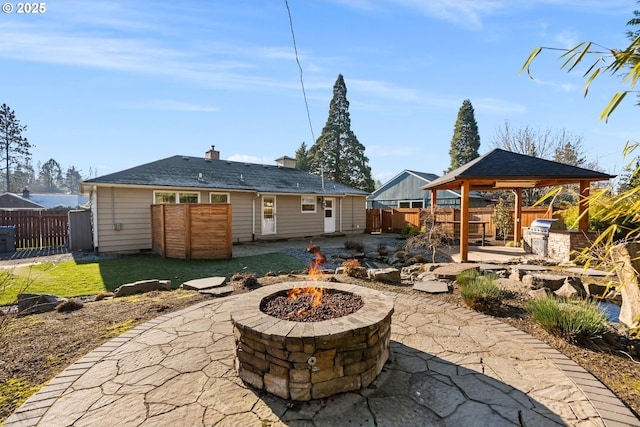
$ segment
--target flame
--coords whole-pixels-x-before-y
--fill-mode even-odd
[[[306,287],[304,288],[295,288],[291,289],[288,293],[288,297],[291,299],[296,299],[299,295],[306,294],[310,295],[312,299],[311,304],[310,310],[322,304],[322,297],[326,292],[323,288],[319,287]],[[306,310],[301,308],[295,316],[301,316]]]
[[[311,296],[311,307],[308,309],[302,308],[295,314],[296,318],[302,315],[308,310],[311,310],[321,305],[323,296],[327,292],[321,287],[306,287],[302,288],[293,288],[288,293],[288,298],[295,299],[300,295],[307,294]],[[324,274],[322,270],[321,265],[327,262],[325,255],[320,250],[319,246],[313,244],[311,240],[306,252],[314,253],[314,258],[309,265],[308,272],[309,276],[315,281],[318,281],[320,277]]]
[[[315,255],[315,259],[310,263],[308,270],[309,275],[314,281],[318,281],[323,272],[321,268],[321,265],[327,262],[325,255],[320,251],[320,247],[313,244],[313,241],[310,241],[310,244],[307,248],[307,252],[313,253]]]

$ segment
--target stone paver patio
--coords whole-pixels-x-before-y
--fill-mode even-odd
[[[391,340],[391,358],[376,381],[366,389],[342,394],[324,400],[299,403],[284,400],[246,386],[235,371],[235,343],[229,314],[242,295],[214,300],[163,316],[130,331],[98,348],[65,370],[25,403],[6,421],[5,426],[214,426],[521,426],[640,426],[640,421],[605,387],[585,370],[542,342],[508,325],[465,308],[389,292],[395,303]]]

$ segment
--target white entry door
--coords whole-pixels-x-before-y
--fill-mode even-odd
[[[262,234],[276,234],[276,203],[275,196],[263,196],[262,203]]]
[[[334,210],[334,198],[325,198],[323,203],[324,209],[324,233],[332,233],[336,231],[335,219]]]

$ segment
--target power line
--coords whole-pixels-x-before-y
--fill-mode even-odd
[[[300,73],[300,81],[302,89],[306,110],[311,133],[312,137],[312,143],[315,143],[315,137],[314,133],[308,104],[303,79],[303,70],[299,60],[296,42],[295,36],[291,14],[290,9],[288,4],[288,0],[285,0],[285,4],[287,9],[292,37],[296,61],[298,65]]]

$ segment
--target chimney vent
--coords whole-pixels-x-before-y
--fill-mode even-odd
[[[288,168],[295,168],[296,163],[296,159],[287,156],[283,156],[275,160],[278,167],[283,168],[281,167]]]
[[[205,159],[218,160],[220,159],[220,152],[216,150],[214,145],[212,145],[210,150],[205,153]]]

